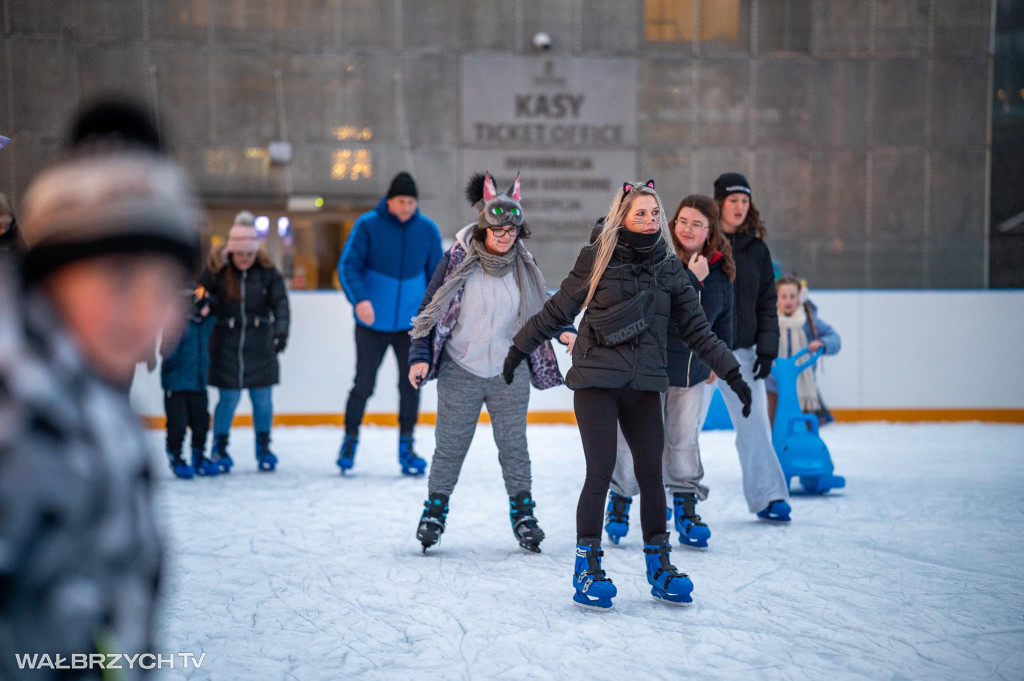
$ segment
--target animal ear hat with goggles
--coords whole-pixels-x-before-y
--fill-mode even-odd
[[[488,171],[482,174],[477,173],[472,176],[466,188],[466,197],[473,206],[480,211],[478,222],[479,229],[510,227],[523,228],[523,212],[521,204],[520,179],[518,173],[508,192],[498,192]]]

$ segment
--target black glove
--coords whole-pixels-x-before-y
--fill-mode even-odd
[[[287,342],[287,336],[280,335],[282,336],[275,336],[274,341],[274,346],[275,352],[279,354],[285,349]]]
[[[754,379],[756,380],[760,380],[764,379],[770,375],[771,369],[775,358],[765,354],[758,353],[753,365]]]
[[[751,389],[741,376],[740,369],[737,367],[730,370],[724,377],[724,379],[743,404],[742,414],[744,418],[748,417],[751,411],[752,397]]]
[[[502,375],[506,383],[511,385],[514,379],[514,375],[517,368],[528,355],[520,351],[516,346],[512,345],[509,349],[508,354],[504,363]]]

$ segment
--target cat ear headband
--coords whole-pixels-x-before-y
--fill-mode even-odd
[[[623,182],[623,195],[627,194],[637,186],[629,182]],[[653,189],[655,188],[655,184],[653,179],[649,179],[643,186]]]

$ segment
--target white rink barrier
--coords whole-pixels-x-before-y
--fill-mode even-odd
[[[817,376],[826,403],[838,413],[863,411],[884,419],[885,410],[944,413],[951,418],[984,417],[984,411],[1002,411],[1003,420],[1024,421],[1024,291],[843,291],[816,291],[811,294],[821,316],[841,334],[843,346],[839,355],[825,358]],[[292,324],[287,350],[281,355],[281,384],[274,389],[274,413],[287,423],[338,423],[353,379],[355,358],[353,310],[341,292],[290,292]],[[163,405],[158,368],[151,375],[140,365],[130,394],[134,406],[154,427],[162,422]],[[399,373],[395,357],[389,352],[378,375],[377,388],[367,407],[367,415],[394,415],[397,411]],[[561,420],[572,411],[572,394],[565,386],[531,393],[531,421]],[[425,416],[436,412],[437,399],[434,381],[422,388],[421,411]],[[562,345],[555,346],[564,373],[570,363]],[[251,414],[249,402],[243,397],[238,414]],[[217,392],[211,388],[211,411]]]

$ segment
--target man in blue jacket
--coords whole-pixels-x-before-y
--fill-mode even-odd
[[[403,474],[422,475],[427,463],[413,452],[413,430],[418,417],[419,393],[405,379],[411,340],[408,333],[429,281],[442,255],[440,232],[435,223],[419,212],[417,205],[418,194],[414,180],[407,172],[400,172],[392,181],[386,197],[379,202],[375,209],[360,216],[354,224],[338,264],[339,279],[347,297],[355,309],[356,373],[345,411],[345,434],[337,462],[343,474],[352,467],[358,443],[359,430],[368,398],[373,394],[377,372],[389,346],[393,347],[399,366],[399,461]]]

